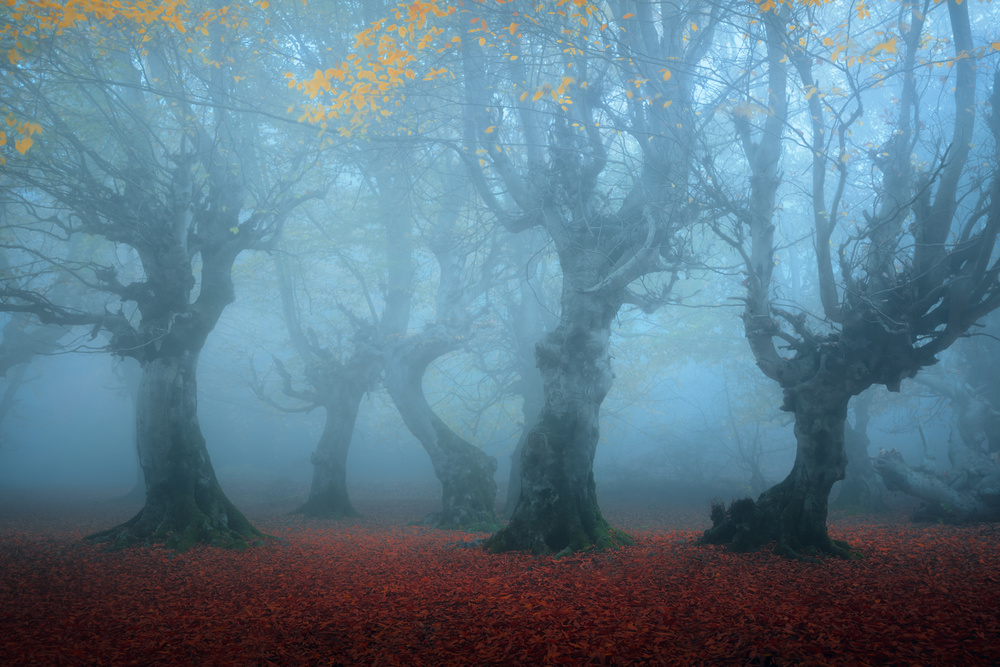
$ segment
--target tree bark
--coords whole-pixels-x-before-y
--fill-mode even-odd
[[[215,546],[243,548],[264,537],[229,500],[221,489],[210,461],[197,416],[197,390],[196,381],[197,351],[185,350],[173,355],[154,357],[145,363],[138,397],[136,423],[139,455],[146,482],[146,504],[136,516],[120,525],[90,536],[93,541],[110,544],[112,548],[123,548],[136,544],[163,543],[169,548],[182,550],[199,543]]]
[[[825,554],[851,557],[855,554],[846,543],[830,539],[827,529],[828,499],[834,483],[844,478],[847,462],[844,444],[845,422],[851,393],[841,388],[847,385],[839,373],[820,371],[813,379],[793,389],[785,389],[785,409],[795,413],[796,458],[791,471],[784,480],[761,494],[755,503],[749,499],[734,502],[727,511],[713,510],[713,526],[705,532],[699,542],[705,544],[729,544],[731,549],[738,552],[749,551],[771,542],[776,542],[775,553],[789,557],[807,560],[816,555]]]
[[[539,301],[547,271],[546,262],[537,262],[534,274],[539,278],[534,286],[527,277],[522,279],[519,288],[519,303],[508,304],[509,321],[519,378],[518,391],[522,398],[522,433],[511,456],[511,466],[503,514],[508,517],[512,514],[520,495],[522,458],[528,435],[538,419],[544,400],[544,385],[535,361],[535,347],[547,329],[552,329],[557,322],[551,313],[545,313]],[[540,246],[540,241],[532,243],[529,239],[534,235],[529,231],[514,235],[511,242],[515,249],[516,261],[530,267],[532,248]]]
[[[951,470],[943,474],[929,468],[910,468],[898,451],[882,451],[875,462],[875,468],[889,490],[900,491],[924,502],[914,512],[914,520],[973,521],[1000,521],[1000,457],[990,452],[987,429],[993,411],[983,397],[973,392],[966,384],[929,375],[918,378],[918,382],[949,398],[954,413],[952,430],[948,442],[948,454]]]
[[[522,458],[521,492],[509,525],[486,542],[487,549],[494,553],[513,550],[522,550],[540,553],[600,550],[632,542],[626,534],[610,527],[599,510],[593,473],[593,462],[599,438],[599,412],[601,404],[612,384],[609,346],[611,322],[617,310],[599,297],[578,293],[568,285],[564,290],[562,321],[556,330],[545,336],[536,346],[536,358],[545,388],[545,401],[536,423],[528,432]]]
[[[950,480],[929,471],[908,466],[898,450],[881,451],[874,464],[889,490],[899,491],[923,501],[923,506],[916,511],[914,518],[918,520],[967,521],[1000,521],[1000,463],[984,458],[980,467],[980,473],[972,484],[960,474]]]
[[[370,383],[348,377],[338,381],[331,377],[329,381],[335,385],[324,395],[327,400],[324,405],[326,417],[323,431],[311,457],[313,473],[309,496],[306,502],[294,510],[293,514],[303,514],[309,517],[335,519],[361,516],[352,508],[347,489],[347,459],[361,401]]]
[[[429,455],[437,478],[442,486],[442,511],[426,516],[421,523],[440,528],[485,531],[495,530],[498,525],[495,509],[496,485],[494,476],[497,466],[496,460],[457,435],[429,406],[423,392],[422,379],[428,365],[455,345],[453,338],[442,325],[435,325],[418,334],[399,340],[390,346],[385,371],[384,383],[407,428],[419,441]]]

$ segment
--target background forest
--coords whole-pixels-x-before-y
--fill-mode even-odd
[[[757,501],[752,522],[720,505],[706,538],[746,549],[775,541],[786,554],[848,553],[826,536],[827,500],[866,511],[883,507],[889,488],[917,496],[936,519],[995,518],[999,499],[996,345],[998,193],[997,14],[988,2],[591,3],[577,0],[546,3],[194,3],[65,5],[19,1],[5,9],[0,246],[3,388],[0,481],[4,486],[103,485],[145,493],[146,505],[135,518],[97,537],[119,546],[144,541],[232,543],[258,535],[221,489],[252,478],[310,517],[352,517],[351,485],[438,482],[443,500],[426,525],[496,531],[490,550],[569,551],[610,546],[625,538],[602,519],[595,488],[663,493],[699,503],[747,496]]]

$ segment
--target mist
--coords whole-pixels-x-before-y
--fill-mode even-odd
[[[1000,16],[989,3],[785,0],[384,2],[7,2],[0,25],[0,568],[0,654],[18,664],[540,665],[545,664],[1000,664],[1000,560]]]

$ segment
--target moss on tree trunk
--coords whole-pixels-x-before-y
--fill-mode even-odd
[[[795,412],[796,459],[792,469],[786,478],[760,495],[756,502],[746,499],[734,502],[727,510],[719,506],[713,508],[713,525],[698,541],[703,544],[725,544],[735,551],[755,550],[770,543],[775,543],[774,553],[788,557],[805,560],[824,554],[846,557],[858,556],[847,543],[831,539],[827,531],[828,501],[833,484],[844,477],[847,461],[844,448],[844,428],[850,394],[833,391],[823,382],[795,391],[786,391],[786,408]]]
[[[156,357],[145,364],[137,402],[136,432],[138,449],[146,486],[146,503],[139,513],[125,523],[89,536],[90,540],[118,548],[139,544],[161,543],[170,548],[183,550],[195,544],[243,548],[265,538],[228,499],[218,483],[197,418],[196,352],[184,351],[175,356]]]
[[[563,553],[614,548],[632,542],[628,535],[611,527],[604,518],[598,505],[593,474],[593,462],[599,438],[599,409],[612,381],[609,350],[610,324],[614,311],[598,300],[575,294],[564,295],[563,323],[537,344],[536,357],[545,387],[545,402],[537,422],[528,434],[521,458],[521,491],[508,526],[484,543],[489,552],[526,551],[537,553]]]
[[[435,417],[433,421],[437,435],[437,445],[431,457],[436,475],[442,486],[442,511],[427,515],[422,523],[445,529],[457,529],[484,532],[496,530],[499,524],[495,511],[496,483],[494,477],[497,465],[494,459],[453,433],[446,425]]]

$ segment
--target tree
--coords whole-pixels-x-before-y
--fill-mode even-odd
[[[504,509],[504,513],[508,516],[512,513],[520,496],[521,484],[521,462],[530,425],[537,421],[544,401],[544,385],[534,359],[536,343],[559,323],[552,309],[557,301],[555,295],[550,295],[546,283],[550,278],[549,258],[533,256],[543,244],[532,237],[531,230],[510,237],[513,266],[524,267],[524,275],[519,277],[516,300],[511,294],[504,305],[506,330],[516,383],[513,390],[521,396],[522,431],[511,457],[511,466]]]
[[[471,334],[471,327],[477,316],[474,306],[494,281],[496,245],[489,237],[468,236],[467,204],[471,194],[464,168],[455,155],[435,155],[427,171],[436,177],[440,193],[433,208],[425,217],[426,224],[422,236],[435,258],[438,269],[438,280],[433,317],[420,331],[394,337],[386,341],[384,350],[385,386],[408,429],[420,442],[430,457],[435,473],[442,486],[442,510],[425,518],[424,523],[443,528],[472,528],[491,531],[497,524],[495,509],[496,483],[494,479],[496,461],[455,432],[429,405],[424,394],[423,379],[430,364],[447,353],[457,350]],[[389,282],[398,290],[413,293],[405,284]],[[409,190],[412,179],[395,183]]]
[[[332,346],[324,343],[312,328],[304,329],[288,258],[278,253],[275,262],[284,322],[293,346],[304,367],[305,388],[296,387],[292,374],[278,358],[274,356],[274,367],[282,380],[284,394],[300,402],[296,407],[284,406],[267,395],[260,381],[254,381],[254,390],[258,397],[282,411],[300,412],[322,407],[325,414],[324,426],[311,459],[313,474],[308,499],[292,513],[321,518],[359,517],[350,501],[347,488],[347,458],[361,402],[365,394],[373,388],[381,371],[380,347],[377,343],[375,327],[370,322],[359,319],[343,303],[339,305],[350,321],[353,331],[351,343]]]
[[[675,8],[664,4],[657,22],[648,3],[622,3],[613,19],[617,30],[601,31],[604,18],[593,16],[594,8],[583,3],[542,17],[515,3],[488,17],[490,26],[511,23],[508,57],[494,58],[483,47],[484,38],[471,33],[461,36],[466,113],[462,145],[479,149],[465,152],[481,197],[510,232],[539,227],[552,243],[563,275],[559,324],[536,344],[535,359],[543,380],[544,402],[536,422],[528,426],[521,461],[521,490],[508,526],[485,542],[490,551],[566,552],[608,548],[631,541],[627,535],[611,528],[599,511],[592,465],[599,438],[599,410],[612,382],[609,342],[612,321],[626,303],[652,310],[664,303],[684,252],[682,233],[693,216],[688,204],[690,134],[696,122],[693,111],[694,67],[708,47],[717,17],[707,3]],[[641,278],[667,272],[673,279],[652,282],[652,289],[631,286]],[[514,23],[514,11],[527,19],[522,27]],[[636,143],[614,143],[621,133]],[[487,173],[477,170],[480,158],[489,166]],[[502,188],[512,206],[497,198]],[[618,169],[618,163],[635,165],[632,169]],[[593,46],[607,39],[607,49]]]
[[[951,469],[942,473],[930,465],[910,467],[897,450],[881,451],[875,462],[875,469],[890,490],[902,492],[923,501],[914,513],[914,519],[938,521],[994,521],[1000,518],[1000,456],[991,437],[998,416],[990,401],[990,394],[966,381],[966,377],[976,377],[978,369],[974,366],[967,375],[957,376],[953,373],[925,373],[917,377],[916,381],[950,404],[953,415],[951,432],[948,439],[947,448]],[[992,359],[987,354],[982,360]]]
[[[698,120],[693,107],[697,65],[709,47],[721,9],[699,1],[683,8],[627,2],[611,16],[584,0],[546,6],[517,2],[455,7],[415,2],[358,34],[355,57],[297,84],[307,93],[330,101],[307,106],[307,115],[319,122],[337,122],[341,134],[363,133],[382,125],[410,79],[438,81],[433,100],[449,97],[464,108],[459,125],[420,121],[408,130],[424,141],[452,147],[466,164],[479,197],[510,232],[538,227],[553,244],[563,275],[560,324],[536,345],[535,358],[543,379],[544,403],[537,421],[527,426],[519,501],[508,527],[487,542],[492,551],[515,549],[541,552],[610,547],[629,538],[609,528],[597,505],[591,465],[599,437],[598,412],[612,380],[608,345],[611,323],[625,303],[651,310],[664,303],[685,250],[681,232],[691,223],[689,151]]]
[[[764,97],[744,96],[743,103],[762,110],[756,126],[747,114],[731,113],[731,122],[748,174],[745,197],[735,197],[736,186],[724,187],[726,174],[717,161],[705,160],[706,196],[735,222],[731,228],[715,227],[743,258],[747,289],[743,316],[746,334],[761,371],[784,389],[784,409],[795,414],[796,460],[787,478],[753,499],[713,509],[713,524],[701,541],[728,544],[741,551],[776,541],[776,552],[803,559],[817,554],[854,555],[848,544],[831,540],[826,527],[829,491],[846,470],[844,430],[849,399],[876,383],[898,392],[902,380],[913,376],[1000,303],[999,264],[994,260],[1000,228],[1000,179],[995,170],[980,171],[981,163],[1000,164],[1000,87],[994,78],[988,154],[973,155],[975,138],[977,50],[970,24],[970,2],[901,3],[890,27],[899,34],[860,51],[852,33],[845,36],[837,6],[807,10],[780,5],[761,15],[749,33],[763,44]],[[821,308],[819,313],[779,306],[772,285],[775,250],[776,200],[783,184],[781,167],[790,168],[786,146],[797,139],[807,153],[810,186],[801,194],[809,203]],[[951,137],[944,137],[922,122],[921,106],[927,85],[925,50],[946,43],[932,40],[931,25],[954,46],[941,95],[952,95]],[[895,85],[897,103],[871,150],[858,149],[850,142],[872,93],[861,78],[868,71],[877,86]],[[839,219],[855,217],[856,228],[845,234],[836,253],[840,271],[839,282],[834,271],[833,246]],[[866,168],[875,173],[876,199],[865,200],[863,182],[850,176]],[[808,132],[799,130],[789,102],[796,89]],[[928,14],[947,8],[948,20],[929,23]],[[779,354],[776,340],[788,344],[792,356]],[[790,78],[789,64],[798,76],[797,86]],[[964,202],[969,197],[979,198],[971,207]]]
[[[272,120],[282,118],[263,101],[277,99],[264,83],[275,79],[260,32],[264,26],[252,9],[208,8],[193,31],[125,24],[68,27],[28,54],[19,66],[6,69],[1,96],[16,115],[45,127],[45,142],[7,161],[7,175],[17,185],[7,191],[6,212],[15,210],[29,222],[3,225],[19,240],[7,246],[33,280],[26,286],[5,285],[0,292],[0,311],[34,314],[41,322],[106,330],[110,335],[109,351],[138,360],[143,370],[136,409],[137,443],[146,484],[146,506],[132,519],[92,537],[119,546],[155,540],[181,549],[194,542],[240,547],[261,536],[224,494],[216,478],[198,422],[196,377],[199,353],[225,307],[236,298],[231,269],[242,251],[272,247],[290,210],[311,194],[297,190],[307,165],[316,160],[301,153],[283,153]],[[50,298],[43,278],[50,267],[105,298],[104,310],[77,310]],[[61,251],[76,234],[103,240],[92,261],[69,261]],[[138,260],[142,272],[129,274],[121,258]]]

